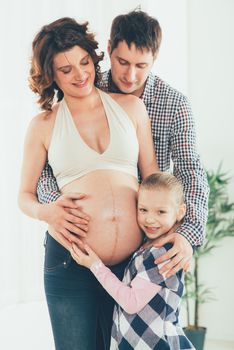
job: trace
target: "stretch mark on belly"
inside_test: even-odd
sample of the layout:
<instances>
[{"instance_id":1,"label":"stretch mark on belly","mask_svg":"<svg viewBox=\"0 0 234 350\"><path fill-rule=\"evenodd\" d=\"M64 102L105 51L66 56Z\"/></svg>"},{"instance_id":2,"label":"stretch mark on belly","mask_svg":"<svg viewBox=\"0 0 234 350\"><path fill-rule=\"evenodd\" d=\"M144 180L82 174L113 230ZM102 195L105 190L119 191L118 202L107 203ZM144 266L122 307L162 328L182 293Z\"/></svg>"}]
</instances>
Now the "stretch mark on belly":
<instances>
[{"instance_id":1,"label":"stretch mark on belly","mask_svg":"<svg viewBox=\"0 0 234 350\"><path fill-rule=\"evenodd\" d=\"M112 201L112 215L111 220L114 226L114 229L112 234L114 234L114 243L112 251L109 259L111 263L113 258L114 257L117 245L118 239L118 223L116 215L116 207L115 198L112 187L110 182L108 181L109 183L111 195Z\"/></svg>"}]
</instances>

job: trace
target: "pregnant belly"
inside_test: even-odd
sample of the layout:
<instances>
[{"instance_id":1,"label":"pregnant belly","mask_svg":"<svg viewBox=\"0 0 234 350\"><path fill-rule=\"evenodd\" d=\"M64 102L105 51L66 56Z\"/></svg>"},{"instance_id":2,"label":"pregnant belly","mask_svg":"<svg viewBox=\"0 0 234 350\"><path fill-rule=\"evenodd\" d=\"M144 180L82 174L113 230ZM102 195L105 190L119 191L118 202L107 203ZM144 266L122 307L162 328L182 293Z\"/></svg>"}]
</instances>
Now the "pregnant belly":
<instances>
[{"instance_id":1,"label":"pregnant belly","mask_svg":"<svg viewBox=\"0 0 234 350\"><path fill-rule=\"evenodd\" d=\"M79 192L84 193L88 196L84 200L79 201L79 205L91 218L87 237L82 240L89 244L94 251L98 254L105 264L112 265L122 261L138 248L142 240L141 232L136 220L136 204L138 185L137 180L132 176L115 171L105 170L99 170L91 173L78 180L75 181L63 188L63 193L68 192Z\"/></svg>"}]
</instances>

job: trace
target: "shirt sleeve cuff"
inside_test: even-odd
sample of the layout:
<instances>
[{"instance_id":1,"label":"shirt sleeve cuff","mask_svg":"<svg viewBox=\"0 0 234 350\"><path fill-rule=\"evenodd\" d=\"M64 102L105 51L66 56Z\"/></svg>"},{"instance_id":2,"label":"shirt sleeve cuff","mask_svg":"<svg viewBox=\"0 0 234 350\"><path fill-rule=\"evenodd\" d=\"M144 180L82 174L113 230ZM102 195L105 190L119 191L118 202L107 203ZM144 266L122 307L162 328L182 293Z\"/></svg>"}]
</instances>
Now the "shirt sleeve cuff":
<instances>
[{"instance_id":1,"label":"shirt sleeve cuff","mask_svg":"<svg viewBox=\"0 0 234 350\"><path fill-rule=\"evenodd\" d=\"M101 269L102 270L104 266L105 266L101 260L98 260L96 261L92 264L90 268L91 272L95 275L98 274L98 271L99 273Z\"/></svg>"},{"instance_id":2,"label":"shirt sleeve cuff","mask_svg":"<svg viewBox=\"0 0 234 350\"><path fill-rule=\"evenodd\" d=\"M181 227L179 227L176 231L177 233L182 235L183 237L187 239L187 240L190 244L193 250L194 253L196 246L197 248L196 241L192 238L191 231L188 230Z\"/></svg>"}]
</instances>

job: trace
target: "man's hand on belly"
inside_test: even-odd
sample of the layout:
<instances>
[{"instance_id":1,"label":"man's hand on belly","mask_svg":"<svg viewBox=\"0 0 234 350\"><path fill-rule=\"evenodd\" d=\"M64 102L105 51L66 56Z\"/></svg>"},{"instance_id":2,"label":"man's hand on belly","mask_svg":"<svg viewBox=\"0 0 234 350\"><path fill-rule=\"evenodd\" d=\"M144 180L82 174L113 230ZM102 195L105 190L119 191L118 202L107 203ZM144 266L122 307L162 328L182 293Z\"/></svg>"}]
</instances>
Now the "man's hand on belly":
<instances>
[{"instance_id":1,"label":"man's hand on belly","mask_svg":"<svg viewBox=\"0 0 234 350\"><path fill-rule=\"evenodd\" d=\"M69 193L61 195L55 202L47 204L43 204L40 211L39 215L39 219L44 221L48 223L52 229L53 233L53 237L58 241L64 245L61 241L61 237L64 243L64 239L68 242L75 242L79 243L79 240L77 236L81 237L85 237L88 230L88 225L90 218L87 214L84 213L79 205L77 205L77 200L81 200L85 198L85 194L77 193ZM56 235L58 235L57 240Z\"/></svg>"}]
</instances>

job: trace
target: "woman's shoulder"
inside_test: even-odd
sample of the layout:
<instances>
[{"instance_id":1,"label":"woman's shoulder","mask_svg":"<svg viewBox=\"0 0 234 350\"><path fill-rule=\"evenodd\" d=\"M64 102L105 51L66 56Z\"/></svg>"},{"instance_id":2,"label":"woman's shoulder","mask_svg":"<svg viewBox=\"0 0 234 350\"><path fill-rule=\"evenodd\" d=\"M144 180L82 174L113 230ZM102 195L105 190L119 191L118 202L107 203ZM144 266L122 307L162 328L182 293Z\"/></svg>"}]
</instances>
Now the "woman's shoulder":
<instances>
[{"instance_id":1,"label":"woman's shoulder","mask_svg":"<svg viewBox=\"0 0 234 350\"><path fill-rule=\"evenodd\" d=\"M39 132L50 128L53 127L59 104L55 104L50 111L42 111L35 115L31 120L29 127L30 128L34 129L34 128L38 130Z\"/></svg>"},{"instance_id":2,"label":"woman's shoulder","mask_svg":"<svg viewBox=\"0 0 234 350\"><path fill-rule=\"evenodd\" d=\"M40 139L41 140L46 144L46 140L50 137L53 127L58 108L58 104L57 104L53 106L51 111L43 111L34 116L31 120L28 127L27 134L28 135L36 139Z\"/></svg>"},{"instance_id":3,"label":"woman's shoulder","mask_svg":"<svg viewBox=\"0 0 234 350\"><path fill-rule=\"evenodd\" d=\"M144 105L143 101L139 98L138 97L131 94L112 93L111 93L107 94L110 96L118 103L122 106L128 107L128 106L132 108L134 107L138 107Z\"/></svg>"},{"instance_id":4,"label":"woman's shoulder","mask_svg":"<svg viewBox=\"0 0 234 350\"><path fill-rule=\"evenodd\" d=\"M37 124L46 123L47 123L52 120L56 116L59 105L59 103L56 103L53 107L52 105L52 109L47 111L42 111L37 114L32 118L32 122Z\"/></svg>"},{"instance_id":5,"label":"woman's shoulder","mask_svg":"<svg viewBox=\"0 0 234 350\"><path fill-rule=\"evenodd\" d=\"M136 128L138 124L139 115L142 119L143 116L147 116L147 114L145 106L142 100L134 95L128 94L110 93L109 96L111 96L121 107L128 115L133 122Z\"/></svg>"}]
</instances>

